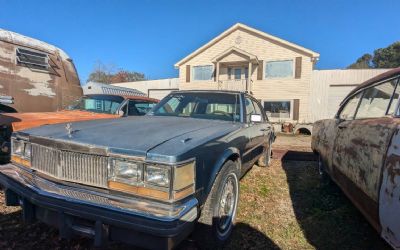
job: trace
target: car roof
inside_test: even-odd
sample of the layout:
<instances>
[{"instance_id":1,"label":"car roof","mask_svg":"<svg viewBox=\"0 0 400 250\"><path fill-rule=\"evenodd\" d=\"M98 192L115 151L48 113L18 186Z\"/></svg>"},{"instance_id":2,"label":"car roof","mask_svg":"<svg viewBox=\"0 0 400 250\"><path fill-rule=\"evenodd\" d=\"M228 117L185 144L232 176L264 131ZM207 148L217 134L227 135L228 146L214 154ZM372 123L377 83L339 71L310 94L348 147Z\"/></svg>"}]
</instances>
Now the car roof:
<instances>
[{"instance_id":1,"label":"car roof","mask_svg":"<svg viewBox=\"0 0 400 250\"><path fill-rule=\"evenodd\" d=\"M159 100L157 99L143 96L125 95L107 94L88 94L83 96L109 96L122 97L123 99L138 100L148 101L157 102L158 104Z\"/></svg>"},{"instance_id":2,"label":"car roof","mask_svg":"<svg viewBox=\"0 0 400 250\"><path fill-rule=\"evenodd\" d=\"M344 99L341 104L351 96L360 90L370 86L374 84L396 76L396 75L400 75L400 67L393 69L378 75L362 83L353 89Z\"/></svg>"}]
</instances>

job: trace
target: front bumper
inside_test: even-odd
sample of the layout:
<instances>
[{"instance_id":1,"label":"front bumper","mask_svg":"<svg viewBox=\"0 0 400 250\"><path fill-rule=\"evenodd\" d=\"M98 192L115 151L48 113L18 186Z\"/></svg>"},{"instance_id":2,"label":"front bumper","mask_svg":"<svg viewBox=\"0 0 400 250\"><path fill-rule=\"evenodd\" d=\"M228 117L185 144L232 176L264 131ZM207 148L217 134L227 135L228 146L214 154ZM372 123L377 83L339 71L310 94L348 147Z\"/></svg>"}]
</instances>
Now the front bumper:
<instances>
[{"instance_id":1,"label":"front bumper","mask_svg":"<svg viewBox=\"0 0 400 250\"><path fill-rule=\"evenodd\" d=\"M0 166L0 184L5 190L7 205L21 205L23 209L23 218L27 221L39 220L59 228L61 237L68 238L75 234L79 234L94 238L95 245L102 245L109 240L125 242L147 248L156 249L164 248L169 249L175 246L192 232L198 213L197 207L198 203L194 197L180 204L166 204L137 198L117 196L102 192L68 186L50 181L38 176L31 170L11 164Z\"/></svg>"}]
</instances>

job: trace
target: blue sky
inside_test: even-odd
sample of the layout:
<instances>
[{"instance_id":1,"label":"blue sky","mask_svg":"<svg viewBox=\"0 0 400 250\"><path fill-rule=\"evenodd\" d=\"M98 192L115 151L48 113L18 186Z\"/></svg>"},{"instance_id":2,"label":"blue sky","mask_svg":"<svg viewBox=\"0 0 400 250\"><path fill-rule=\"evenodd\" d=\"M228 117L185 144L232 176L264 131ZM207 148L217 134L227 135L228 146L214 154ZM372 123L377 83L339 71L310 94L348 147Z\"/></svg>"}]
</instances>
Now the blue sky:
<instances>
[{"instance_id":1,"label":"blue sky","mask_svg":"<svg viewBox=\"0 0 400 250\"><path fill-rule=\"evenodd\" d=\"M396 0L331 1L315 0L292 1L288 0L265 1L237 0L223 1L171 1L125 1L121 0L87 1L72 0L42 1L0 0L0 28L7 29L51 43L65 50L75 62L82 82L86 81L88 75L98 60L106 64L113 64L121 68L142 72L150 79L177 77L178 71L172 66L179 60L237 22L242 23L316 51L322 55L316 66L320 69L343 68L355 61L358 57L367 52L372 53L374 49L384 47L400 39L400 1Z\"/></svg>"}]
</instances>

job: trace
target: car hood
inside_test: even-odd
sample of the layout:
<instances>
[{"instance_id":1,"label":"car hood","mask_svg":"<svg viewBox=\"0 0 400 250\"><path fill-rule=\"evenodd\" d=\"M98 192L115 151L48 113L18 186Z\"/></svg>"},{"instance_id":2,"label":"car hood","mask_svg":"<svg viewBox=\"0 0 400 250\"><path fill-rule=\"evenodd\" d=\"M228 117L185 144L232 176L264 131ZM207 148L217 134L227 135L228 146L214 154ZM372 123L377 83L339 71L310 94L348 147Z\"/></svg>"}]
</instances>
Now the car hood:
<instances>
[{"instance_id":1,"label":"car hood","mask_svg":"<svg viewBox=\"0 0 400 250\"><path fill-rule=\"evenodd\" d=\"M13 131L17 131L21 130L40 126L44 125L62 123L68 122L89 120L100 119L115 118L119 117L118 115L108 114L103 114L85 111L75 110L67 110L63 111L54 112L22 113L8 113L0 114L0 125L7 125L11 124Z\"/></svg>"},{"instance_id":2,"label":"car hood","mask_svg":"<svg viewBox=\"0 0 400 250\"><path fill-rule=\"evenodd\" d=\"M77 144L83 146L106 149L109 152L116 152L125 154L145 157L147 152L166 142L176 138L184 138L184 135L196 134L197 135L202 132L203 138L211 134L222 134L233 130L240 125L231 122L223 121L188 118L176 117L143 116L139 117L126 117L119 119L113 119L97 121L89 121L72 123L70 127L71 135L68 134L66 124L58 124L49 126L45 126L23 131L28 134L31 138L44 138L62 142L68 144ZM185 145L174 145L177 147L181 147Z\"/></svg>"}]
</instances>

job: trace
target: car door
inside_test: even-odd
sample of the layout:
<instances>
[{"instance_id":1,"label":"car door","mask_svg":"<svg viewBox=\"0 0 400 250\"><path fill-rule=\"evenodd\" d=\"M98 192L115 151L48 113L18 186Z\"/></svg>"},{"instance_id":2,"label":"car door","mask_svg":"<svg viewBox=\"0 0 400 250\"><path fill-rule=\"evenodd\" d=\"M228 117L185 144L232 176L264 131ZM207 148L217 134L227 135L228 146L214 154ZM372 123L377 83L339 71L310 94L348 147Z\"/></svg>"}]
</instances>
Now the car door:
<instances>
[{"instance_id":1,"label":"car door","mask_svg":"<svg viewBox=\"0 0 400 250\"><path fill-rule=\"evenodd\" d=\"M249 96L245 95L245 110L246 134L248 143L245 148L245 152L242 158L243 164L244 166L243 171L247 171L264 151L265 142L264 141L265 134L267 131L267 125L265 122L265 118L262 114L259 106L255 100ZM254 114L261 115L262 119L261 122L251 122L251 115Z\"/></svg>"},{"instance_id":2,"label":"car door","mask_svg":"<svg viewBox=\"0 0 400 250\"><path fill-rule=\"evenodd\" d=\"M395 93L396 81L391 80L366 88L356 95L351 100L352 104L357 104L354 115L347 120L342 114L337 123L337 134L332 157L333 171L332 176L357 207L359 208L374 227L379 230L378 201L381 172L385 154L395 126L392 122L391 112L394 111L392 99L393 93L396 99L399 94Z\"/></svg>"},{"instance_id":3,"label":"car door","mask_svg":"<svg viewBox=\"0 0 400 250\"><path fill-rule=\"evenodd\" d=\"M379 217L382 230L381 229L381 234L394 248L399 249L400 247L400 163L400 114L398 104L396 106L394 100L398 99L400 92L400 80L398 80L396 91L391 106L390 113L394 113L394 117L392 123L395 127L388 150L387 150L385 162L382 171L382 179L379 196Z\"/></svg>"}]
</instances>

